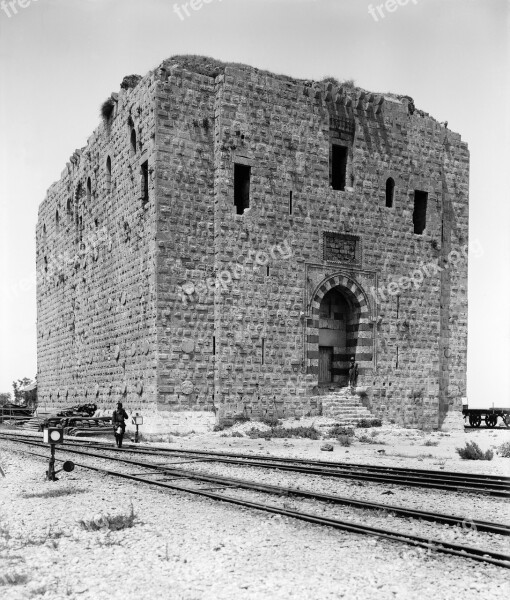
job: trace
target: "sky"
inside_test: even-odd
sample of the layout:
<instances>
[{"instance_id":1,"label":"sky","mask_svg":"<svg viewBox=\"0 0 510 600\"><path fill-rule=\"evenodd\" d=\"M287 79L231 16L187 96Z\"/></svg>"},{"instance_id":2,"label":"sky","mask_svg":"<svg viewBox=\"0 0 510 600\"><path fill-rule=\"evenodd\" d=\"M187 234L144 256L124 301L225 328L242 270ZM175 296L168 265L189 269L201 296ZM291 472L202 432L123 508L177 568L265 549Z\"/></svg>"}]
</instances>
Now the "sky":
<instances>
[{"instance_id":1,"label":"sky","mask_svg":"<svg viewBox=\"0 0 510 600\"><path fill-rule=\"evenodd\" d=\"M11 392L13 379L36 376L36 339L35 234L38 207L52 182L57 181L74 149L82 147L99 122L99 106L113 91L117 91L125 74L145 74L168 57L180 53L203 54L301 78L318 79L328 75L343 79L353 78L358 86L377 92L393 92L413 96L416 106L442 121L469 143L471 155L470 196L470 239L484 251L481 256L471 258L469 270L468 400L471 406L510 405L510 264L509 131L510 1L503 0L389 0L385 3L351 0L193 0L196 10L183 0L63 0L0 0L0 392Z\"/></svg>"}]
</instances>

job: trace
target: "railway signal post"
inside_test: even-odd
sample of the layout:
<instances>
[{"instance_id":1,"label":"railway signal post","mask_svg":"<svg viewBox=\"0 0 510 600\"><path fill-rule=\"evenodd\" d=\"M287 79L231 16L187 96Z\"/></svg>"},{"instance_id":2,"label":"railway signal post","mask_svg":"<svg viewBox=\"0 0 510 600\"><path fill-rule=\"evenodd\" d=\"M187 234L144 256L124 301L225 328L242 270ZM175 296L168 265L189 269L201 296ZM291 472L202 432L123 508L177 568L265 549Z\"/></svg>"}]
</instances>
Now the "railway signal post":
<instances>
[{"instance_id":1,"label":"railway signal post","mask_svg":"<svg viewBox=\"0 0 510 600\"><path fill-rule=\"evenodd\" d=\"M132 418L132 422L136 427L136 429L134 443L139 443L139 426L143 424L143 417L136 413L136 415Z\"/></svg>"},{"instance_id":2,"label":"railway signal post","mask_svg":"<svg viewBox=\"0 0 510 600\"><path fill-rule=\"evenodd\" d=\"M63 428L57 427L49 427L44 429L43 436L43 441L50 445L51 454L50 455L48 470L46 472L47 480L52 481L58 481L56 474L62 470L68 472L74 471L74 463L71 461L64 462L62 469L58 471L55 470L55 446L63 443L64 435Z\"/></svg>"}]
</instances>

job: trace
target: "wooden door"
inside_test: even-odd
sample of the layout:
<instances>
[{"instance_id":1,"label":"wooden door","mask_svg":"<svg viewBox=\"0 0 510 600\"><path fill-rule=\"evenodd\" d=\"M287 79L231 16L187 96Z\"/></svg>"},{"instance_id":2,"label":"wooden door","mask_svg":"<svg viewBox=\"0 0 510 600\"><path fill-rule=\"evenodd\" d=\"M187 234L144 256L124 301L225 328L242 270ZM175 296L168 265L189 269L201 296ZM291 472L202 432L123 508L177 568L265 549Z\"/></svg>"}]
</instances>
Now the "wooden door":
<instances>
[{"instance_id":1,"label":"wooden door","mask_svg":"<svg viewBox=\"0 0 510 600\"><path fill-rule=\"evenodd\" d=\"M330 383L332 380L332 373L333 351L333 347L327 346L319 346L319 383Z\"/></svg>"}]
</instances>

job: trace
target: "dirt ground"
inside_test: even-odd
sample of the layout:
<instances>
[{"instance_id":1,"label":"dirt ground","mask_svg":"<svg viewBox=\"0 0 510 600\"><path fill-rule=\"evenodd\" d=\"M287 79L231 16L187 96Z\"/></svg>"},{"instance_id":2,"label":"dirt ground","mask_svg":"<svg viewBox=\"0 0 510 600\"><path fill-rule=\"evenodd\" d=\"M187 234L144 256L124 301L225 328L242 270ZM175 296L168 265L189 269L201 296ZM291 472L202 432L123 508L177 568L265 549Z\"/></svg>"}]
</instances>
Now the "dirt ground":
<instances>
[{"instance_id":1,"label":"dirt ground","mask_svg":"<svg viewBox=\"0 0 510 600\"><path fill-rule=\"evenodd\" d=\"M437 470L449 470L510 476L510 459L502 457L496 452L501 445L510 441L510 428L505 427L458 430L447 432L425 432L414 429L407 429L391 424L364 429L355 429L354 443L348 449L331 439L334 447L332 452L321 451L321 447L334 420L321 417L310 417L298 420L288 419L283 422L283 427L313 426L323 433L324 440L292 439L254 439L247 437L246 433L253 427L260 428L265 426L249 422L240 424L221 432L187 436L171 436L172 442L168 447L204 449L267 454L316 460L343 461L357 463L376 464ZM482 450L492 449L495 453L492 461L469 461L461 459L456 450L471 441L476 442ZM375 443L364 443L357 440L362 436L371 438ZM167 446L158 441L157 445ZM243 437L236 436L241 433Z\"/></svg>"},{"instance_id":2,"label":"dirt ground","mask_svg":"<svg viewBox=\"0 0 510 600\"><path fill-rule=\"evenodd\" d=\"M507 598L510 590L507 570L353 534L329 530L283 517L271 516L179 492L170 492L120 481L82 469L63 476L56 484L43 481L45 462L20 451L20 447L3 439L0 443L0 463L6 475L0 478L0 598L8 600L33 599L183 599L264 599L268 598L319 599L410 599ZM510 441L510 430L504 429L422 433L392 425L356 431L354 443L346 448L333 440L333 452L320 451L325 440L291 439L252 439L244 435L254 424L245 422L229 430L201 435L171 436L172 441L158 444L176 448L213 449L306 458L510 475L510 459L496 455L492 461L464 461L454 449L475 440L484 451ZM115 532L102 525L110 515L129 517L132 505L136 516L133 526ZM391 503L407 505L426 497L434 504L434 493L408 490L405 495L391 495ZM299 425L313 424L326 433L330 424L320 418L300 421ZM80 522L100 524L99 531L85 530ZM362 435L378 441L374 443L358 441ZM455 505L445 512L456 513Z\"/></svg>"}]
</instances>

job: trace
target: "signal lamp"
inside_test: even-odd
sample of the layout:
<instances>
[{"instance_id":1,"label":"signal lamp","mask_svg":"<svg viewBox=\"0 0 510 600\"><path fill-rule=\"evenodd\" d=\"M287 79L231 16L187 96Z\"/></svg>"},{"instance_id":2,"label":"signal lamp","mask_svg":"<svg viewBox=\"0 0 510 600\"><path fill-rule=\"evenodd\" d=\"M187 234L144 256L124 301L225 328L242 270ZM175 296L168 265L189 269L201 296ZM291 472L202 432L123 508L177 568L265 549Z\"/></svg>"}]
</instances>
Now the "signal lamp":
<instances>
[{"instance_id":1,"label":"signal lamp","mask_svg":"<svg viewBox=\"0 0 510 600\"><path fill-rule=\"evenodd\" d=\"M62 444L64 437L64 433L62 428L51 427L44 429L43 438L44 443L53 445L58 444Z\"/></svg>"}]
</instances>

